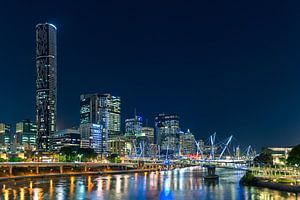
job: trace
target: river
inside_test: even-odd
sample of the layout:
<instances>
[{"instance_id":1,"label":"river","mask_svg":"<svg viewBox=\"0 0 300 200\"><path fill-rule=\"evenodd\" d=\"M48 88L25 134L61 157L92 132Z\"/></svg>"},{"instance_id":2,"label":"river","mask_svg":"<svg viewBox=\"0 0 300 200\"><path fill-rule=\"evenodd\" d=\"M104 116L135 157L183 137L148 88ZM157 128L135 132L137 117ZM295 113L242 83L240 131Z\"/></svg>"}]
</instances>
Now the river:
<instances>
[{"instance_id":1,"label":"river","mask_svg":"<svg viewBox=\"0 0 300 200\"><path fill-rule=\"evenodd\" d=\"M220 199L224 200L239 199L266 199L270 200L285 199L296 199L295 194L262 188L240 186L239 181L245 172L227 169L217 169L216 172L220 177L218 181L209 181L203 180L206 170L199 167L191 167L189 168L177 169L173 171L142 173L100 176L78 176L55 178L13 181L0 183L1 192L0 199L18 199L22 200L29 199L55 199L59 200L66 199L87 199L128 200L149 199L153 200L158 199L185 199L189 200L196 199L210 199L215 200Z\"/></svg>"}]
</instances>

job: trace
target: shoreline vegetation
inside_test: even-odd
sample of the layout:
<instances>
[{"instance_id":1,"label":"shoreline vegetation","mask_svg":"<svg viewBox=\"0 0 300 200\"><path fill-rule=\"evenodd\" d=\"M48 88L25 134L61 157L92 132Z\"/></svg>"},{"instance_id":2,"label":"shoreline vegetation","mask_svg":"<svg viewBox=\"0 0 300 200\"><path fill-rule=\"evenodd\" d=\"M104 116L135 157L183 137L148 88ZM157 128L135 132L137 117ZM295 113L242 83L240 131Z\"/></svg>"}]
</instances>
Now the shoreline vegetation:
<instances>
[{"instance_id":1,"label":"shoreline vegetation","mask_svg":"<svg viewBox=\"0 0 300 200\"><path fill-rule=\"evenodd\" d=\"M291 185L296 182L295 181L283 180L275 180L278 182L273 182L272 180L268 179L259 178L253 175L251 172L247 171L243 177L241 178L240 183L241 184L245 186L266 187L265 188L281 191L286 192L296 193L300 193L300 185Z\"/></svg>"}]
</instances>

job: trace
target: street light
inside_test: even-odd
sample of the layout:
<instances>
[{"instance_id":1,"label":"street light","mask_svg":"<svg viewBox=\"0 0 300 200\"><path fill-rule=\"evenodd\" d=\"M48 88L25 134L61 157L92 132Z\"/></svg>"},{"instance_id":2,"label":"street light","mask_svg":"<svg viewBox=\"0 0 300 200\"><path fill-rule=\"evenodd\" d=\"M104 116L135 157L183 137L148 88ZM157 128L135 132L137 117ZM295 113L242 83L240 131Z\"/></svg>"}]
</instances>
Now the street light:
<instances>
[{"instance_id":1,"label":"street light","mask_svg":"<svg viewBox=\"0 0 300 200\"><path fill-rule=\"evenodd\" d=\"M81 157L82 159L83 154L78 154L79 160L79 162L82 162Z\"/></svg>"}]
</instances>

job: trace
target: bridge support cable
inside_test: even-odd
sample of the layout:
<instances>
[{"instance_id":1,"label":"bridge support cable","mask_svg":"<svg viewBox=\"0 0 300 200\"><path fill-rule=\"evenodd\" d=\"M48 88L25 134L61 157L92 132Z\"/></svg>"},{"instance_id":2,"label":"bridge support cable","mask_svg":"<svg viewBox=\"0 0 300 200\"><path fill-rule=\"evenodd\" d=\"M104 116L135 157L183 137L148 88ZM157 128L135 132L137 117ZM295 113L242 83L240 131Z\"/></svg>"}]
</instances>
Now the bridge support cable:
<instances>
[{"instance_id":1,"label":"bridge support cable","mask_svg":"<svg viewBox=\"0 0 300 200\"><path fill-rule=\"evenodd\" d=\"M220 160L223 155L228 146L231 141L233 136L231 135L225 145L225 146L222 151L219 157Z\"/></svg>"},{"instance_id":2,"label":"bridge support cable","mask_svg":"<svg viewBox=\"0 0 300 200\"><path fill-rule=\"evenodd\" d=\"M250 156L251 145L249 145L247 149L246 156L246 158L249 158Z\"/></svg>"},{"instance_id":3,"label":"bridge support cable","mask_svg":"<svg viewBox=\"0 0 300 200\"><path fill-rule=\"evenodd\" d=\"M215 154L214 150L215 146L214 147L215 143L216 131L214 134L210 136L211 150L210 156L213 161L214 159L214 154Z\"/></svg>"},{"instance_id":4,"label":"bridge support cable","mask_svg":"<svg viewBox=\"0 0 300 200\"><path fill-rule=\"evenodd\" d=\"M202 151L200 146L200 142L197 142L194 138L195 145L196 143L197 151L197 158L199 154L199 151L201 155L201 159L205 158L204 157L203 155L203 151Z\"/></svg>"}]
</instances>

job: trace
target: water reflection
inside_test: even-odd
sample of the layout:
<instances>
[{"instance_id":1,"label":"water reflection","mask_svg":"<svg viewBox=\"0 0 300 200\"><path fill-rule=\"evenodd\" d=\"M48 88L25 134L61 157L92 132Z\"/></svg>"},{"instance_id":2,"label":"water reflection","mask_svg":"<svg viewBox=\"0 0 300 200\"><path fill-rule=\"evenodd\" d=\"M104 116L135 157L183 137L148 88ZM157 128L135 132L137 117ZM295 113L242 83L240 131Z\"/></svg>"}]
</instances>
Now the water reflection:
<instances>
[{"instance_id":1,"label":"water reflection","mask_svg":"<svg viewBox=\"0 0 300 200\"><path fill-rule=\"evenodd\" d=\"M99 176L65 177L36 180L25 180L5 183L0 183L0 199L54 199L125 199L135 200L142 199L270 199L274 200L281 199L295 199L295 194L276 191L261 188L249 187L244 187L240 186L239 181L244 172L224 169L216 169L220 177L219 181L204 181L203 176L206 171L198 167L193 168L177 169L173 171L141 173L119 175Z\"/></svg>"}]
</instances>

